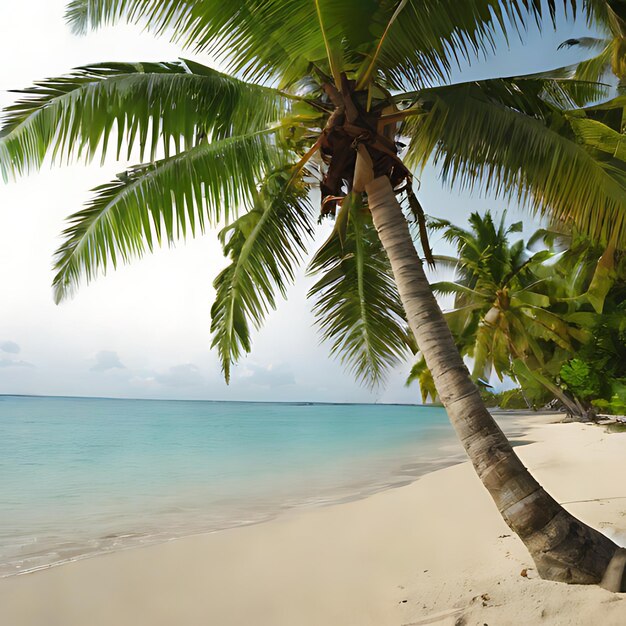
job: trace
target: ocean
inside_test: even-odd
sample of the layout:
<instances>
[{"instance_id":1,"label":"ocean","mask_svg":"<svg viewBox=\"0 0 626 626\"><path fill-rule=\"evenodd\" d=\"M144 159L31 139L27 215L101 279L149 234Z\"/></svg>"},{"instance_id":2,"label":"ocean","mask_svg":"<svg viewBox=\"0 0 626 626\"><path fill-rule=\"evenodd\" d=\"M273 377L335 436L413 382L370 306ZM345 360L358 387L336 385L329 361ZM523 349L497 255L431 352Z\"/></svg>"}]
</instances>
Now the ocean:
<instances>
[{"instance_id":1,"label":"ocean","mask_svg":"<svg viewBox=\"0 0 626 626\"><path fill-rule=\"evenodd\" d=\"M288 509L324 505L362 497L377 491L405 484L427 471L465 459L442 408L428 406L130 400L86 398L0 396L0 576L12 575L95 554L266 520Z\"/></svg>"}]
</instances>

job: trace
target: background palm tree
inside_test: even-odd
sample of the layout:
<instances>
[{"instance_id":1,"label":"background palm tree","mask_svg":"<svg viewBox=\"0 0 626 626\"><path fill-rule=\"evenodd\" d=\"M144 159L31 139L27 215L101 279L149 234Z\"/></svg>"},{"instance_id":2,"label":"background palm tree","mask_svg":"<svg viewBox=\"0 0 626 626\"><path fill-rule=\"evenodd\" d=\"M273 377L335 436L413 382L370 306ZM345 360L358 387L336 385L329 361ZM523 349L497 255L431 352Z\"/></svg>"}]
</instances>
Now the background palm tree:
<instances>
[{"instance_id":1,"label":"background palm tree","mask_svg":"<svg viewBox=\"0 0 626 626\"><path fill-rule=\"evenodd\" d=\"M321 276L312 291L318 321L333 350L361 377L374 383L417 342L453 424L476 469L508 524L525 541L543 577L578 583L599 582L618 547L605 536L574 519L528 473L485 408L465 366L426 279L403 211L412 212L423 225L423 212L412 190L413 169L434 158L446 180L469 187L482 182L502 197L526 200L532 209L575 224L592 238L621 246L626 239L625 208L626 173L622 164L579 131L590 117L583 108L610 96L608 86L563 78L561 73L446 85L455 59L489 52L504 31L523 30L530 21L554 21L556 2L473 0L467 2L407 0L373 2L358 0L245 0L236 4L215 0L75 0L68 5L68 20L76 32L127 18L224 63L228 75L186 60L173 63L109 63L80 68L66 76L39 82L7 110L0 141L0 164L5 178L40 166L47 154L57 161L74 157L90 159L111 149L119 155L124 144L138 147L143 162L97 190L87 207L71 216L56 258L55 297L59 300L100 271L140 255L162 241L198 232L223 220L231 222L220 234L231 263L217 279L212 329L227 380L232 362L250 348L250 326L258 326L294 273L316 221L308 190L321 190L321 215L335 218L334 234L315 257L310 269ZM589 0L582 5L589 19L604 19L603 2ZM622 131L607 118L598 123L615 134Z\"/></svg>"},{"instance_id":2,"label":"background palm tree","mask_svg":"<svg viewBox=\"0 0 626 626\"><path fill-rule=\"evenodd\" d=\"M625 321L623 317L624 303L626 299L626 257L623 250L616 250L611 246L605 248L576 233L565 236L561 233L547 233L547 236L539 232L541 239L557 239L567 247L555 256L556 262L536 268L548 287L552 301L550 309L562 319L579 327L584 333L582 343L573 354L562 350L555 353L539 377L535 373L517 365L521 375L528 379L548 378L548 386L556 385L575 401L582 417L594 417L596 409L619 414L624 411L623 393L626 371L623 366L626 349Z\"/></svg>"},{"instance_id":3,"label":"background palm tree","mask_svg":"<svg viewBox=\"0 0 626 626\"><path fill-rule=\"evenodd\" d=\"M456 280L437 282L430 285L435 293L454 297L453 308L444 314L461 354L473 358L472 379L487 384L493 371L501 382L506 375L516 379L531 396L538 385L552 397L557 397L572 415L580 415L582 408L552 380L566 360L573 357L576 349L589 339L589 333L550 308L554 300L562 296L563 286L557 283L566 277L544 264L556 254L548 248L531 254L522 238L512 243L509 236L522 230L521 221L506 227L506 211L501 217L499 224L494 223L491 213L487 211L484 216L473 212L468 219L470 229L464 229L445 220L436 220L429 223L432 230L443 230L443 238L456 247L458 258L436 256L439 265L453 269ZM409 378L424 381L426 390L432 389L423 359L419 360ZM567 255L570 287L571 276L583 274L573 260L580 264L583 260L580 253ZM583 295L589 283L581 284L580 278L576 283L580 290L575 295ZM517 361L521 361L524 371L531 377L515 375L519 368ZM549 238L545 230L541 230L530 239Z\"/></svg>"},{"instance_id":4,"label":"background palm tree","mask_svg":"<svg viewBox=\"0 0 626 626\"><path fill-rule=\"evenodd\" d=\"M540 229L530 237L528 246L522 239L511 244L510 235L521 231L521 222L505 227L506 212L497 226L488 210L484 216L472 212L467 230L444 220L433 220L428 225L435 230L443 229L443 238L456 247L456 257L435 255L438 266L454 271L454 280L431 283L433 292L454 297L452 308L443 312L461 355L474 359L472 378L480 386L487 386L493 372L501 381L507 375L518 383L527 403L542 404L556 398L572 417L587 419L595 417L596 408L621 413L623 404L619 399L626 374L621 366L626 349L623 332L625 322L621 319L626 275L626 259L623 253L599 246L580 234ZM412 369L407 382L419 381L423 401L437 398L437 391L424 359L420 357ZM543 249L534 253L529 249L538 245Z\"/></svg>"},{"instance_id":5,"label":"background palm tree","mask_svg":"<svg viewBox=\"0 0 626 626\"><path fill-rule=\"evenodd\" d=\"M454 334L467 338L465 352L474 359L473 378L488 380L492 369L502 381L503 375L511 375L511 361L516 358L532 362L532 367L540 367L543 361L543 352L537 341L545 339L571 349L571 333L576 332L555 315L546 310L550 303L550 299L533 269L551 255L545 250L530 256L522 239L510 244L509 235L522 229L520 221L506 228L504 213L498 226L494 224L491 214L487 212L483 218L474 212L469 219L470 230L463 229L441 220L433 224L434 229L445 228L444 238L457 246L459 258L458 279L453 282L447 281L431 284L435 293L455 296L454 309L447 314L446 318Z\"/></svg>"}]
</instances>

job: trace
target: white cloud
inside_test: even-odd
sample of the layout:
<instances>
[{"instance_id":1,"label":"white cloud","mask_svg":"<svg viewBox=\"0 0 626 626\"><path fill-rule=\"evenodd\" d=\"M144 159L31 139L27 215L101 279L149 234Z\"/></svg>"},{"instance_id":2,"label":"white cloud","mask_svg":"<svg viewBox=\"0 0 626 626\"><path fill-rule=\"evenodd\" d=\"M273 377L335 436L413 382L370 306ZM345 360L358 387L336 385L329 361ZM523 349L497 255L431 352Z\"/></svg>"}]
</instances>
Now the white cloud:
<instances>
[{"instance_id":1,"label":"white cloud","mask_svg":"<svg viewBox=\"0 0 626 626\"><path fill-rule=\"evenodd\" d=\"M16 343L12 341L2 341L0 344L0 350L9 353L14 354L18 354L20 351L20 346Z\"/></svg>"},{"instance_id":2,"label":"white cloud","mask_svg":"<svg viewBox=\"0 0 626 626\"><path fill-rule=\"evenodd\" d=\"M100 372L104 372L113 369L125 369L125 365L121 362L117 352L104 350L105 351L100 351L96 354L95 359L96 363L90 368L91 371Z\"/></svg>"},{"instance_id":3,"label":"white cloud","mask_svg":"<svg viewBox=\"0 0 626 626\"><path fill-rule=\"evenodd\" d=\"M0 368L7 368L11 367L20 368L34 368L35 366L31 363L21 360L14 360L3 358L5 359L0 359Z\"/></svg>"},{"instance_id":4,"label":"white cloud","mask_svg":"<svg viewBox=\"0 0 626 626\"><path fill-rule=\"evenodd\" d=\"M187 363L174 366L169 368L165 373L155 373L154 380L163 385L170 387L193 387L204 384L205 380L197 366L191 363Z\"/></svg>"},{"instance_id":5,"label":"white cloud","mask_svg":"<svg viewBox=\"0 0 626 626\"><path fill-rule=\"evenodd\" d=\"M236 376L240 382L252 385L257 385L262 387L277 388L296 384L296 380L293 371L283 364L276 366L271 364L267 366L261 366L249 363Z\"/></svg>"}]
</instances>

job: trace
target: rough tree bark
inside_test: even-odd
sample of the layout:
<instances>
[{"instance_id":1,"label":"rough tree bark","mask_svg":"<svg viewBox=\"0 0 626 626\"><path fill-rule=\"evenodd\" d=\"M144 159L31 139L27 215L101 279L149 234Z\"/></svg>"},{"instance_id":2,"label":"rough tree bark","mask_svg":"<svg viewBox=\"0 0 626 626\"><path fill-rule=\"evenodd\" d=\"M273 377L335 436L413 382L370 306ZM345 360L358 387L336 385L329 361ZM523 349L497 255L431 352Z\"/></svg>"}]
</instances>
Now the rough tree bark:
<instances>
[{"instance_id":1,"label":"rough tree bark","mask_svg":"<svg viewBox=\"0 0 626 626\"><path fill-rule=\"evenodd\" d=\"M366 189L373 221L390 262L411 330L433 376L438 393L455 430L484 485L490 493L506 523L522 539L532 556L541 577L551 580L581 584L602 583L614 591L624 590L624 551L606 536L576 519L548 494L531 475L517 456L501 430L485 407L454 342L444 317L432 292L410 234L407 223L388 178L382 175L368 183Z\"/></svg>"}]
</instances>

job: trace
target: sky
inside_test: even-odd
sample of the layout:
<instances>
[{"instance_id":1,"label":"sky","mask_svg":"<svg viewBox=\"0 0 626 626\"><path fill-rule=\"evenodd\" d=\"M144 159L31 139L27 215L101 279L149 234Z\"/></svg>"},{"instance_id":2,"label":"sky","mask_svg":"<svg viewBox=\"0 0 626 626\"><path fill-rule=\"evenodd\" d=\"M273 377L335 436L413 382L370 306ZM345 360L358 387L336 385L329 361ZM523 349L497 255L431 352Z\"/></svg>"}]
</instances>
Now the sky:
<instances>
[{"instance_id":1,"label":"sky","mask_svg":"<svg viewBox=\"0 0 626 626\"><path fill-rule=\"evenodd\" d=\"M210 309L214 298L213 279L226 264L214 232L158 251L82 287L73 299L58 306L52 302L52 254L59 244L65 217L79 209L90 196L89 190L124 170L128 164L108 159L102 167L98 163L49 169L0 186L0 390L0 394L67 395L178 399L350 402L420 402L418 386L404 387L411 361L390 372L386 386L373 390L363 387L332 358L315 329L306 294L312 283L301 270L294 286L254 338L253 352L236 367L229 387L222 380L217 354L210 350ZM8 106L16 97L7 90L22 88L41 78L62 75L77 66L104 61L172 61L183 55L211 66L211 59L193 54L132 26L118 26L80 37L72 35L63 20L65 0L35 0L25 3L0 0L0 24L4 25L0 46L0 106ZM561 17L556 33L546 29L540 37L535 30L501 45L492 59L455 71L454 80L469 80L498 75L516 75L567 65L579 58L576 50L556 50L561 41L587 33L585 25ZM527 233L538 223L526 212L489 197L443 188L431 166L421 175L419 195L427 213L464 224L470 211L508 211L508 221L524 220ZM324 240L330 227L327 223L319 232L318 244ZM445 251L436 237L433 241L436 253Z\"/></svg>"}]
</instances>

